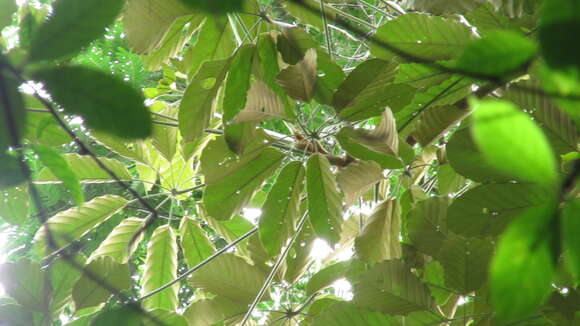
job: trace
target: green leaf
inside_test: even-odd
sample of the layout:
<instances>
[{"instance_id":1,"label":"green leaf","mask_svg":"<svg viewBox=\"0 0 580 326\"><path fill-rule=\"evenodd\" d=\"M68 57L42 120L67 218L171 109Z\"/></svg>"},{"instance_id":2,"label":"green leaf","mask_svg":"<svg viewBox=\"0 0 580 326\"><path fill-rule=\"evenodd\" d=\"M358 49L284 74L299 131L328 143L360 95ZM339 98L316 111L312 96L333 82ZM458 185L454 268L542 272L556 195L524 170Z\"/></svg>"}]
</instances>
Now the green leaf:
<instances>
[{"instance_id":1,"label":"green leaf","mask_svg":"<svg viewBox=\"0 0 580 326\"><path fill-rule=\"evenodd\" d=\"M462 14L467 13L476 9L488 0L408 0L405 2L410 8L421 11L432 13L437 15L448 14Z\"/></svg>"},{"instance_id":2,"label":"green leaf","mask_svg":"<svg viewBox=\"0 0 580 326\"><path fill-rule=\"evenodd\" d=\"M234 38L230 27L228 18L223 16L207 16L198 34L196 43L185 53L183 61L189 76L195 76L204 61L213 61L227 58L234 52L235 46Z\"/></svg>"},{"instance_id":3,"label":"green leaf","mask_svg":"<svg viewBox=\"0 0 580 326\"><path fill-rule=\"evenodd\" d=\"M377 149L384 149L385 144L383 142L379 142L371 137L368 137L369 135L366 131L356 130L350 127L344 127L335 135L336 139L344 150L352 156L361 160L374 161L378 163L383 169L397 169L403 167L403 162L397 157L392 154L377 151Z\"/></svg>"},{"instance_id":4,"label":"green leaf","mask_svg":"<svg viewBox=\"0 0 580 326\"><path fill-rule=\"evenodd\" d=\"M313 49L309 49L302 60L295 64L288 67L280 72L277 77L277 82L286 92L291 97L306 103L313 99L316 85L317 73L317 52Z\"/></svg>"},{"instance_id":5,"label":"green leaf","mask_svg":"<svg viewBox=\"0 0 580 326\"><path fill-rule=\"evenodd\" d=\"M467 294L480 289L487 280L487 276L488 266L494 249L493 245L490 241L473 238L465 238L450 234L441 247L438 259L443 267L445 272L445 284L448 288L453 289L462 294Z\"/></svg>"},{"instance_id":6,"label":"green leaf","mask_svg":"<svg viewBox=\"0 0 580 326\"><path fill-rule=\"evenodd\" d=\"M448 197L432 197L418 203L408 214L406 218L406 228L409 237L418 250L433 257L437 257L438 253L446 238L448 233L446 221L448 208L450 200Z\"/></svg>"},{"instance_id":7,"label":"green leaf","mask_svg":"<svg viewBox=\"0 0 580 326\"><path fill-rule=\"evenodd\" d=\"M250 81L252 64L255 53L255 47L252 45L244 45L237 50L231 62L225 87L225 91L223 107L224 115L224 121L228 122L234 119L244 108L246 104L248 91L250 88Z\"/></svg>"},{"instance_id":8,"label":"green leaf","mask_svg":"<svg viewBox=\"0 0 580 326\"><path fill-rule=\"evenodd\" d=\"M447 219L447 224L450 230L458 234L470 237L478 237L497 236L505 229L507 225L526 209L541 206L552 196L551 191L539 186L531 184L503 183L481 185L470 190L455 200L449 208Z\"/></svg>"},{"instance_id":9,"label":"green leaf","mask_svg":"<svg viewBox=\"0 0 580 326\"><path fill-rule=\"evenodd\" d=\"M299 210L300 198L303 190L304 170L303 164L297 160L288 164L282 169L270 191L262 208L262 213L259 223L259 235L264 248L272 256L276 256L286 244L288 239L293 235L296 223L299 217Z\"/></svg>"},{"instance_id":10,"label":"green leaf","mask_svg":"<svg viewBox=\"0 0 580 326\"><path fill-rule=\"evenodd\" d=\"M218 60L216 61L208 61L203 64L188 86L183 96L179 109L179 128L185 142L192 142L197 140L204 134L205 130L209 125L213 110L213 106L214 100L220 88L228 70L230 60Z\"/></svg>"},{"instance_id":11,"label":"green leaf","mask_svg":"<svg viewBox=\"0 0 580 326\"><path fill-rule=\"evenodd\" d=\"M353 303L358 307L374 311L378 311L390 314L407 314L416 311L434 311L435 302L431 296L428 288L413 274L408 266L400 260L390 260L375 265L367 272L361 276L358 282L354 284L354 295Z\"/></svg>"},{"instance_id":12,"label":"green leaf","mask_svg":"<svg viewBox=\"0 0 580 326\"><path fill-rule=\"evenodd\" d=\"M499 318L510 321L526 317L534 313L547 298L553 290L551 283L553 279L556 259L553 246L558 239L552 221L555 212L552 203L532 208L522 213L503 235L500 239L496 253L491 265L490 274L491 296L493 306Z\"/></svg>"},{"instance_id":13,"label":"green leaf","mask_svg":"<svg viewBox=\"0 0 580 326\"><path fill-rule=\"evenodd\" d=\"M33 145L33 150L38 156L40 161L58 178L71 193L76 205L79 206L84 203L84 194L77 176L63 156L57 151L48 146L38 145Z\"/></svg>"},{"instance_id":14,"label":"green leaf","mask_svg":"<svg viewBox=\"0 0 580 326\"><path fill-rule=\"evenodd\" d=\"M74 153L63 155L64 160L69 167L74 167L74 175L79 179L81 183L101 183L116 182L107 172L103 171L95 161L91 157L81 155ZM124 164L117 160L101 157L98 159L121 180L131 180L132 178ZM50 169L42 169L38 175L34 183L43 184L59 183L61 181Z\"/></svg>"},{"instance_id":15,"label":"green leaf","mask_svg":"<svg viewBox=\"0 0 580 326\"><path fill-rule=\"evenodd\" d=\"M542 128L549 140L554 150L558 154L563 154L577 150L579 139L577 126L570 117L566 114L555 104L553 100L541 92L530 92L529 89L541 89L541 82L535 79L521 81L514 85L504 94L504 98L510 100L524 110L532 115L534 119Z\"/></svg>"},{"instance_id":16,"label":"green leaf","mask_svg":"<svg viewBox=\"0 0 580 326\"><path fill-rule=\"evenodd\" d=\"M27 326L34 325L33 316L30 310L15 304L2 304L0 307L0 318L6 325L15 326Z\"/></svg>"},{"instance_id":17,"label":"green leaf","mask_svg":"<svg viewBox=\"0 0 580 326\"><path fill-rule=\"evenodd\" d=\"M151 135L152 127L150 114L144 104L144 100L141 94L120 80L100 71L78 66L63 66L56 68L47 68L34 72L34 78L44 83L44 87L48 90L54 100L64 107L66 113L80 115L88 127L115 135L122 138L130 139L145 138Z\"/></svg>"},{"instance_id":18,"label":"green leaf","mask_svg":"<svg viewBox=\"0 0 580 326\"><path fill-rule=\"evenodd\" d=\"M98 257L106 256L111 258L120 264L124 264L128 262L129 258L143 238L143 233L135 239L133 239L137 232L141 231L145 224L145 220L140 218L133 217L122 220L101 243L97 249L92 253L88 260L88 261L92 261ZM130 241L133 241L133 247L129 248Z\"/></svg>"},{"instance_id":19,"label":"green leaf","mask_svg":"<svg viewBox=\"0 0 580 326\"><path fill-rule=\"evenodd\" d=\"M511 31L498 31L489 33L482 38L471 42L460 57L456 65L457 68L463 71L494 77L495 76L504 76L522 69L529 62L533 59L538 50L537 45L531 40L519 33Z\"/></svg>"},{"instance_id":20,"label":"green leaf","mask_svg":"<svg viewBox=\"0 0 580 326\"><path fill-rule=\"evenodd\" d=\"M295 17L304 24L311 25L315 27L320 31L324 32L325 28L325 22L322 18L322 14L320 4L315 1L311 0L298 0L294 1L285 1L284 4L285 9L293 16ZM325 15L329 21L334 21L336 18L336 13L333 11L325 8Z\"/></svg>"},{"instance_id":21,"label":"green leaf","mask_svg":"<svg viewBox=\"0 0 580 326\"><path fill-rule=\"evenodd\" d=\"M19 81L13 76L9 74L7 69L1 69L0 74L0 157L4 158L6 150L20 140L25 130L26 122L26 112L24 102L18 88L20 85ZM0 53L0 64L4 64L5 59ZM18 139L14 139L14 136L18 136ZM13 129L15 134L11 133Z\"/></svg>"},{"instance_id":22,"label":"green leaf","mask_svg":"<svg viewBox=\"0 0 580 326\"><path fill-rule=\"evenodd\" d=\"M380 165L373 161L366 161L362 160L348 164L345 168L339 169L336 179L340 189L341 189L345 197L345 207L349 207L368 190L383 179L383 171Z\"/></svg>"},{"instance_id":23,"label":"green leaf","mask_svg":"<svg viewBox=\"0 0 580 326\"><path fill-rule=\"evenodd\" d=\"M213 217L220 220L226 220L243 208L265 180L276 170L283 159L284 155L278 151L271 148L267 148L261 151L257 151L257 155L253 153L248 155L243 156L237 161L231 162L232 157L220 156L219 152L226 154L229 150L223 148L219 149L218 142L223 142L223 138L219 138L213 142L216 146L215 149L219 159L213 161L208 157L208 163L213 165L213 171L209 173L208 169L204 169L204 165L202 162L202 171L206 177L206 182L207 186L205 190L203 200L204 206L208 214ZM214 147L207 146L203 155L212 155L215 153L209 154Z\"/></svg>"},{"instance_id":24,"label":"green leaf","mask_svg":"<svg viewBox=\"0 0 580 326\"><path fill-rule=\"evenodd\" d=\"M0 0L0 30L1 30L12 23L12 19L13 15L18 9L19 8L15 1L9 0Z\"/></svg>"},{"instance_id":25,"label":"green leaf","mask_svg":"<svg viewBox=\"0 0 580 326\"><path fill-rule=\"evenodd\" d=\"M45 295L49 285L45 283L45 276L39 264L26 259L21 259L16 262L0 264L0 280L5 291L17 302L25 308L36 311L44 312L47 308L46 295Z\"/></svg>"},{"instance_id":26,"label":"green leaf","mask_svg":"<svg viewBox=\"0 0 580 326\"><path fill-rule=\"evenodd\" d=\"M252 301L265 281L266 276L264 272L257 267L249 264L243 259L232 254L222 254L206 266L191 275L190 282L193 287L201 289L243 304L247 304ZM267 293L262 300L268 300L269 296Z\"/></svg>"},{"instance_id":27,"label":"green leaf","mask_svg":"<svg viewBox=\"0 0 580 326\"><path fill-rule=\"evenodd\" d=\"M511 175L523 181L535 182L548 185L554 185L558 182L557 164L552 150L545 136L540 129L529 117L510 102L489 100L475 103L473 134L475 140L487 161L498 170L506 174Z\"/></svg>"},{"instance_id":28,"label":"green leaf","mask_svg":"<svg viewBox=\"0 0 580 326\"><path fill-rule=\"evenodd\" d=\"M456 173L453 169L449 164L444 164L439 166L438 173L437 171L438 184L437 188L440 195L447 195L456 193L462 189L466 184L466 179L462 176Z\"/></svg>"},{"instance_id":29,"label":"green leaf","mask_svg":"<svg viewBox=\"0 0 580 326\"><path fill-rule=\"evenodd\" d=\"M580 11L578 7L578 3L574 0L556 0L546 3L542 8L540 20L539 38L543 56L549 66L555 70L565 70L571 68L576 70L580 68L580 61L576 55L579 51L578 44L574 41L574 36L580 29L580 24L578 20L580 17Z\"/></svg>"},{"instance_id":30,"label":"green leaf","mask_svg":"<svg viewBox=\"0 0 580 326\"><path fill-rule=\"evenodd\" d=\"M27 119L26 130L24 137L34 143L39 143L48 146L59 146L71 142L71 137L60 126L54 117L41 112L29 112L27 114ZM27 104L27 108L34 108L36 107L29 104ZM41 110L44 106L39 106Z\"/></svg>"},{"instance_id":31,"label":"green leaf","mask_svg":"<svg viewBox=\"0 0 580 326\"><path fill-rule=\"evenodd\" d=\"M0 178L0 189L10 188L21 184L27 180L27 178L24 174L22 170L22 166L18 159L10 154L0 153L0 175L2 175L2 178Z\"/></svg>"},{"instance_id":32,"label":"green leaf","mask_svg":"<svg viewBox=\"0 0 580 326\"><path fill-rule=\"evenodd\" d=\"M41 254L45 255L68 245L73 241L77 240L124 208L128 201L121 197L114 195L104 195L106 196L97 197L80 207L75 207L56 214L52 217L39 229L34 237L34 240ZM49 230L54 246L52 248L48 242L47 229Z\"/></svg>"},{"instance_id":33,"label":"green leaf","mask_svg":"<svg viewBox=\"0 0 580 326\"><path fill-rule=\"evenodd\" d=\"M469 27L461 23L439 17L416 13L412 13L396 17L398 18L389 21L380 27L374 37L371 47L371 51L376 57L387 60L395 58L399 60L412 61L417 61L416 59L431 61L451 59L459 55L472 38ZM404 56L402 52L414 57L411 58ZM383 46L383 44L389 44L388 48Z\"/></svg>"},{"instance_id":34,"label":"green leaf","mask_svg":"<svg viewBox=\"0 0 580 326\"><path fill-rule=\"evenodd\" d=\"M434 144L459 122L469 115L471 111L458 108L457 106L451 105L447 106L440 106L430 107L422 113L417 121L413 135L424 148Z\"/></svg>"},{"instance_id":35,"label":"green leaf","mask_svg":"<svg viewBox=\"0 0 580 326\"><path fill-rule=\"evenodd\" d=\"M172 126L169 126L154 124L152 132L152 143L153 145L167 161L171 162L178 150L178 129ZM150 109L154 112L173 118L177 118L178 111L176 106L166 104L166 103L158 101L151 105Z\"/></svg>"},{"instance_id":36,"label":"green leaf","mask_svg":"<svg viewBox=\"0 0 580 326\"><path fill-rule=\"evenodd\" d=\"M16 186L18 187L8 188L0 191L0 216L3 221L16 225L21 225L29 218L30 196L26 188L22 186Z\"/></svg>"},{"instance_id":37,"label":"green leaf","mask_svg":"<svg viewBox=\"0 0 580 326\"><path fill-rule=\"evenodd\" d=\"M85 259L83 255L76 255L76 256L64 259L59 259L53 262L50 266L50 272L46 271L50 276L52 295L52 300L50 305L50 309L53 314L56 314L62 311L71 300L74 286L81 276L81 270L77 267L83 265Z\"/></svg>"},{"instance_id":38,"label":"green leaf","mask_svg":"<svg viewBox=\"0 0 580 326\"><path fill-rule=\"evenodd\" d=\"M252 83L250 88L247 93L247 100L243 109L236 117L233 121L238 122L245 122L260 121L274 119L281 119L286 118L286 104L282 101L277 93L265 83L259 80L254 80Z\"/></svg>"},{"instance_id":39,"label":"green leaf","mask_svg":"<svg viewBox=\"0 0 580 326\"><path fill-rule=\"evenodd\" d=\"M192 267L195 266L208 257L215 251L214 246L210 240L207 237L204 230L198 225L198 222L191 217L187 216L182 219L179 229L180 239L180 244L183 254L188 266Z\"/></svg>"},{"instance_id":40,"label":"green leaf","mask_svg":"<svg viewBox=\"0 0 580 326\"><path fill-rule=\"evenodd\" d=\"M156 326L160 324L169 326L188 326L186 318L182 315L174 312L161 309L157 309L155 310L149 311L141 318L143 322L143 326Z\"/></svg>"},{"instance_id":41,"label":"green leaf","mask_svg":"<svg viewBox=\"0 0 580 326\"><path fill-rule=\"evenodd\" d=\"M203 299L191 303L183 315L188 320L189 325L204 326L212 326L218 324L222 321L226 322L233 321L243 317L243 313L247 310L247 305L233 301L224 297L217 296L210 299Z\"/></svg>"},{"instance_id":42,"label":"green leaf","mask_svg":"<svg viewBox=\"0 0 580 326\"><path fill-rule=\"evenodd\" d=\"M75 285L73 289L72 295L76 310L77 311L87 308L96 306L106 301L112 295L122 290L130 289L131 281L129 273L129 268L127 264L119 264L109 257L103 256L94 260L84 267L81 278Z\"/></svg>"},{"instance_id":43,"label":"green leaf","mask_svg":"<svg viewBox=\"0 0 580 326\"><path fill-rule=\"evenodd\" d=\"M220 15L224 15L229 12L240 11L243 7L244 0L224 0L217 2L210 0L179 0L184 4L192 8L193 9L205 12L209 14Z\"/></svg>"},{"instance_id":44,"label":"green leaf","mask_svg":"<svg viewBox=\"0 0 580 326\"><path fill-rule=\"evenodd\" d=\"M336 281L342 278L356 276L364 271L365 264L358 260L349 260L336 263L326 267L317 272L311 277L306 285L306 294L310 296L332 285Z\"/></svg>"},{"instance_id":45,"label":"green leaf","mask_svg":"<svg viewBox=\"0 0 580 326\"><path fill-rule=\"evenodd\" d=\"M143 286L142 291L144 295L149 293L177 278L178 250L176 240L176 235L169 225L159 226L153 233L148 249L144 267L143 278ZM143 305L147 310L162 309L173 311L177 308L179 302L178 295L179 285L176 284L144 300Z\"/></svg>"},{"instance_id":46,"label":"green leaf","mask_svg":"<svg viewBox=\"0 0 580 326\"><path fill-rule=\"evenodd\" d=\"M578 214L580 211L580 199L574 199L565 203L565 204L561 212L562 224L561 231L563 239L564 252L568 261L568 265L576 280L580 280L580 238L576 235L576 231L580 229L580 218Z\"/></svg>"},{"instance_id":47,"label":"green leaf","mask_svg":"<svg viewBox=\"0 0 580 326\"><path fill-rule=\"evenodd\" d=\"M130 0L125 7L123 15L123 23L124 31L127 36L127 42L130 49L134 52L140 54L148 54L155 50L160 46L165 35L167 34L175 20L180 17L192 14L192 10L184 5L178 0Z\"/></svg>"},{"instance_id":48,"label":"green leaf","mask_svg":"<svg viewBox=\"0 0 580 326\"><path fill-rule=\"evenodd\" d=\"M355 241L355 248L356 252L360 258L371 263L377 263L385 260L401 258L402 252L399 236L401 229L401 208L398 201L389 199L381 203L376 207L371 215L366 222L360 234Z\"/></svg>"},{"instance_id":49,"label":"green leaf","mask_svg":"<svg viewBox=\"0 0 580 326\"><path fill-rule=\"evenodd\" d=\"M92 41L102 36L105 32L105 28L114 22L116 18L120 13L125 3L123 0L88 0L80 2L73 0L59 0L54 4L53 13L49 20L39 27L32 41L30 48L30 61L50 60L57 59L80 52L81 48L88 45Z\"/></svg>"},{"instance_id":50,"label":"green leaf","mask_svg":"<svg viewBox=\"0 0 580 326\"><path fill-rule=\"evenodd\" d=\"M335 178L331 170L330 164L327 158L320 154L314 154L308 159L306 176L307 184L307 192L309 215L309 219L316 234L323 239L327 241L332 247L340 238L341 228L343 223L342 212L343 207L342 196L338 189Z\"/></svg>"},{"instance_id":51,"label":"green leaf","mask_svg":"<svg viewBox=\"0 0 580 326\"><path fill-rule=\"evenodd\" d=\"M148 318L141 315L140 307L135 304L128 304L119 307L111 308L106 308L101 311L89 324L89 326L107 326L116 325L137 326L141 326L141 321Z\"/></svg>"},{"instance_id":52,"label":"green leaf","mask_svg":"<svg viewBox=\"0 0 580 326\"><path fill-rule=\"evenodd\" d=\"M447 152L446 152L449 163L454 170L461 175L477 182L498 181L507 181L512 179L501 173L491 165L485 161L484 156L478 148L474 141L470 128L464 128L455 132L446 146Z\"/></svg>"},{"instance_id":53,"label":"green leaf","mask_svg":"<svg viewBox=\"0 0 580 326\"><path fill-rule=\"evenodd\" d=\"M314 319L313 326L347 326L351 325L364 326L399 326L400 324L398 320L394 317L380 312L358 308L356 305L348 302L339 302L326 309Z\"/></svg>"}]
</instances>

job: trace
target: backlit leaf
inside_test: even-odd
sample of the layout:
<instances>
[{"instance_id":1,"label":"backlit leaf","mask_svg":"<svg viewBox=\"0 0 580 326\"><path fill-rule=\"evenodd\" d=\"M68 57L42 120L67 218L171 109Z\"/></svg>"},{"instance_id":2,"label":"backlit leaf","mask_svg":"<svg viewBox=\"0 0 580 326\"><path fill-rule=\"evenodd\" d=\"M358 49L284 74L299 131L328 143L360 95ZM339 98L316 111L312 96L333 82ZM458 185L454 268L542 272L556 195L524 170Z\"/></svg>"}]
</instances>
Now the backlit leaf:
<instances>
[{"instance_id":1,"label":"backlit leaf","mask_svg":"<svg viewBox=\"0 0 580 326\"><path fill-rule=\"evenodd\" d=\"M355 249L358 255L362 259L371 263L377 263L385 260L401 258L402 251L399 238L401 230L401 209L398 201L394 200L387 200L377 206L366 222L360 234L355 241Z\"/></svg>"},{"instance_id":2,"label":"backlit leaf","mask_svg":"<svg viewBox=\"0 0 580 326\"><path fill-rule=\"evenodd\" d=\"M129 258L143 237L143 233L136 239L132 239L141 229L144 226L145 220L140 218L126 218L118 224L91 255L88 260L91 261L101 256L106 256L111 258L121 264L127 263ZM129 248L130 241L133 241L133 247Z\"/></svg>"},{"instance_id":3,"label":"backlit leaf","mask_svg":"<svg viewBox=\"0 0 580 326\"><path fill-rule=\"evenodd\" d=\"M16 262L0 264L0 280L5 291L21 305L31 310L43 312L47 307L47 298L46 294L48 289L48 284L45 283L46 278L39 264L26 259L21 259Z\"/></svg>"},{"instance_id":4,"label":"backlit leaf","mask_svg":"<svg viewBox=\"0 0 580 326\"><path fill-rule=\"evenodd\" d=\"M74 167L73 171L74 173L81 183L101 183L116 182L107 172L103 171L91 157L72 153L68 154L64 154L63 157L69 167ZM121 180L131 180L132 178L128 170L120 161L108 158L100 157L99 160L117 176ZM42 169L35 181L35 183L44 184L57 183L61 182L50 169Z\"/></svg>"},{"instance_id":5,"label":"backlit leaf","mask_svg":"<svg viewBox=\"0 0 580 326\"><path fill-rule=\"evenodd\" d=\"M38 145L34 145L33 148L42 163L50 170L52 174L58 178L71 193L76 205L81 206L84 202L84 196L78 176L76 174L65 158L57 151L48 146Z\"/></svg>"},{"instance_id":6,"label":"backlit leaf","mask_svg":"<svg viewBox=\"0 0 580 326\"><path fill-rule=\"evenodd\" d=\"M191 217L184 217L181 222L179 230L180 238L180 244L184 257L187 262L188 266L192 267L195 266L209 256L215 251L213 244L207 237L204 230L198 225L198 222Z\"/></svg>"}]
</instances>

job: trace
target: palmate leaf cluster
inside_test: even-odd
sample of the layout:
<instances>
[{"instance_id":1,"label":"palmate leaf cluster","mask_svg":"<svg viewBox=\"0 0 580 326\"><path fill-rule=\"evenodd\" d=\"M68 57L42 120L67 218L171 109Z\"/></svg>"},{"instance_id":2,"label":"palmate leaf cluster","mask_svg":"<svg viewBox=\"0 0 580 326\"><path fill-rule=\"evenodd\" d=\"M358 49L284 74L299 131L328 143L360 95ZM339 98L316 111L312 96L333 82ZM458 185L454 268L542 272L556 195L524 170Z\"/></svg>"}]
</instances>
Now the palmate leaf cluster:
<instances>
[{"instance_id":1,"label":"palmate leaf cluster","mask_svg":"<svg viewBox=\"0 0 580 326\"><path fill-rule=\"evenodd\" d=\"M573 0L356 0L82 0L31 1L20 6L11 0L0 0L0 28L4 28L0 58L0 218L11 249L0 266L0 280L6 293L0 302L0 325L91 325L201 325L428 326L580 325L580 188L579 184L580 52L575 38L580 24L580 2ZM321 240L329 245L329 254L321 259L311 252ZM353 293L345 296L335 289L340 282L350 284Z\"/></svg>"}]
</instances>

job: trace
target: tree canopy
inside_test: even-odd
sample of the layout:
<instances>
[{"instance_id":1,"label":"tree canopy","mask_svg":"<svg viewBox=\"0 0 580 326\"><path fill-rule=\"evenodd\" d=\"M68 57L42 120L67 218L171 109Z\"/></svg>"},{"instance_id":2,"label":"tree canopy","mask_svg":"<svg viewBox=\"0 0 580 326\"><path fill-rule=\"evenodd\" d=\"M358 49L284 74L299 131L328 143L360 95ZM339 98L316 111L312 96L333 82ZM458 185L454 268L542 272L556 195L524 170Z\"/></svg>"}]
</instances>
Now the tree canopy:
<instances>
[{"instance_id":1,"label":"tree canopy","mask_svg":"<svg viewBox=\"0 0 580 326\"><path fill-rule=\"evenodd\" d=\"M580 45L580 0L22 0L0 0L0 245L0 325L21 326L251 326L441 326L580 325Z\"/></svg>"}]
</instances>

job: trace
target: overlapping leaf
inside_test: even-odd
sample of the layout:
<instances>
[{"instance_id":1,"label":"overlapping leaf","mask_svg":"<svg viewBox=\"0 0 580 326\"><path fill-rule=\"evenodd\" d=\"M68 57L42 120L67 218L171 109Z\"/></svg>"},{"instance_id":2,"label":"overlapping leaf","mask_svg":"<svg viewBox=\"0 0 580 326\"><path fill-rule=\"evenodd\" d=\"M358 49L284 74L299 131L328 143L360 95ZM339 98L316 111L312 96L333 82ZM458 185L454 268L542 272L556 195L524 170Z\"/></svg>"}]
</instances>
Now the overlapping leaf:
<instances>
[{"instance_id":1,"label":"overlapping leaf","mask_svg":"<svg viewBox=\"0 0 580 326\"><path fill-rule=\"evenodd\" d=\"M127 263L129 258L143 238L143 232L138 238L133 239L136 234L141 230L145 223L145 220L140 218L126 218L118 225L117 225L99 246L91 255L88 260L91 261L101 256L106 256L111 258L121 264ZM130 248L131 241L133 241L133 247Z\"/></svg>"}]
</instances>

